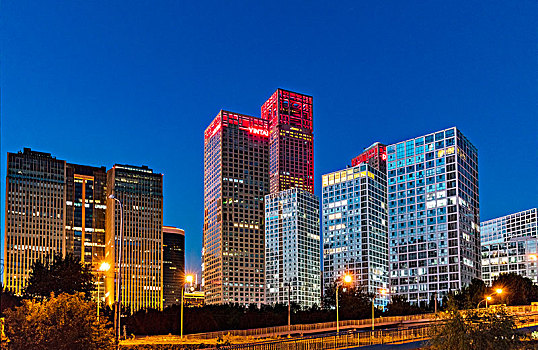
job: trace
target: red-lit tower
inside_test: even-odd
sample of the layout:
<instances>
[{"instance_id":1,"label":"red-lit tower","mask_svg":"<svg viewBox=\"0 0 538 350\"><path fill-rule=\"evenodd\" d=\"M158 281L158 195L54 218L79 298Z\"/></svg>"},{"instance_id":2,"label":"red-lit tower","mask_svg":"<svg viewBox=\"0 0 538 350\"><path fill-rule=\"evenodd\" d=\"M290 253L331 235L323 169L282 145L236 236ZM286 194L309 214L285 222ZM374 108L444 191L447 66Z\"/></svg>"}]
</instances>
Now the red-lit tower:
<instances>
[{"instance_id":1,"label":"red-lit tower","mask_svg":"<svg viewBox=\"0 0 538 350\"><path fill-rule=\"evenodd\" d=\"M204 132L204 217L202 263L202 281L206 304L216 304L237 303L245 305L253 303L260 305L264 300L264 237L264 196L269 192L269 154L268 145L269 134L268 121L254 117L225 111L221 111Z\"/></svg>"},{"instance_id":2,"label":"red-lit tower","mask_svg":"<svg viewBox=\"0 0 538 350\"><path fill-rule=\"evenodd\" d=\"M312 97L302 94L281 89L277 90L261 107L261 115L262 119L269 121L270 134L269 139L270 156L269 164L270 192L273 193L296 187L314 194L314 169L313 146L313 112Z\"/></svg>"},{"instance_id":3,"label":"red-lit tower","mask_svg":"<svg viewBox=\"0 0 538 350\"><path fill-rule=\"evenodd\" d=\"M362 163L366 163L374 167L384 173L386 172L387 157L386 150L386 145L376 142L367 148L358 156L352 159L352 166L354 167Z\"/></svg>"}]
</instances>

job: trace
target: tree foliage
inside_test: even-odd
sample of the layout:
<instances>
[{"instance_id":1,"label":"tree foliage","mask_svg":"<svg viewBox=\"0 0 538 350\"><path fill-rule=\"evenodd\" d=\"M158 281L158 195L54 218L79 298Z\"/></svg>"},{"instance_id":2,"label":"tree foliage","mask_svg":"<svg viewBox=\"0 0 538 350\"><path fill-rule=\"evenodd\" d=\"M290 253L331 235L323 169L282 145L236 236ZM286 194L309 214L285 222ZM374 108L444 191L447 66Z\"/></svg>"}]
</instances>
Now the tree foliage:
<instances>
[{"instance_id":1,"label":"tree foliage","mask_svg":"<svg viewBox=\"0 0 538 350\"><path fill-rule=\"evenodd\" d=\"M56 295L63 293L73 294L80 293L84 293L86 300L91 300L91 293L95 290L94 279L90 266L79 261L69 254L64 258L60 255L55 255L52 260L46 258L45 262L38 261L33 264L27 285L24 292L27 297L42 299L48 297L52 292Z\"/></svg>"},{"instance_id":2,"label":"tree foliage","mask_svg":"<svg viewBox=\"0 0 538 350\"><path fill-rule=\"evenodd\" d=\"M437 324L432 326L430 330L430 344L432 349L455 350L479 350L486 349L493 350L497 349L506 350L517 348L520 344L522 335L517 330L516 317L508 313L504 307L497 307L493 309L483 310L473 310L461 311L452 306L450 310L443 314L441 321Z\"/></svg>"},{"instance_id":3,"label":"tree foliage","mask_svg":"<svg viewBox=\"0 0 538 350\"><path fill-rule=\"evenodd\" d=\"M339 313L340 319L358 319L371 317L371 306L373 295L374 294L365 292L362 288L353 286L349 287L345 286L339 286L338 295L339 293ZM328 309L332 309L336 307L336 293L337 283L332 283L325 288L323 303L324 308Z\"/></svg>"},{"instance_id":4,"label":"tree foliage","mask_svg":"<svg viewBox=\"0 0 538 350\"><path fill-rule=\"evenodd\" d=\"M425 313L426 310L410 303L406 298L400 295L395 295L391 297L391 301L387 305L386 310L384 315L388 316L392 316L411 315L416 314Z\"/></svg>"},{"instance_id":5,"label":"tree foliage","mask_svg":"<svg viewBox=\"0 0 538 350\"><path fill-rule=\"evenodd\" d=\"M513 273L502 274L497 277L492 284L492 292L499 288L503 289L503 293L497 298L499 302L510 306L519 305L528 305L532 302L538 301L538 287L529 278Z\"/></svg>"},{"instance_id":6,"label":"tree foliage","mask_svg":"<svg viewBox=\"0 0 538 350\"><path fill-rule=\"evenodd\" d=\"M56 297L52 295L44 301L24 300L22 306L6 311L6 319L5 332L9 342L9 349L16 350L26 350L30 349L41 350L49 349L64 350L80 350L111 349L114 344L114 333L109 322L104 317L97 321L95 303L86 301L82 293L76 294L62 294Z\"/></svg>"}]
</instances>

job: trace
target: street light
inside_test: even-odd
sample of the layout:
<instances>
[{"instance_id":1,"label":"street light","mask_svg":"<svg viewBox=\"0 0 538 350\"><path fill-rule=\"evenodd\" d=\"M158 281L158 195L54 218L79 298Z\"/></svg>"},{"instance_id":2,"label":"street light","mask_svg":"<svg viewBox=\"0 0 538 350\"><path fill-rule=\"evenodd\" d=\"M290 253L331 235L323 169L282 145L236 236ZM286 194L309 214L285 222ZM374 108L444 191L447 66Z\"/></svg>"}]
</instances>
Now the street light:
<instances>
[{"instance_id":1,"label":"street light","mask_svg":"<svg viewBox=\"0 0 538 350\"><path fill-rule=\"evenodd\" d=\"M488 301L490 301L492 300L492 296L496 294L500 294L499 295L503 293L503 289L499 288L498 287L495 292L488 296L486 296L486 298L482 300L478 303L477 308L478 309L481 303L484 302L485 302L486 308L487 310L488 305Z\"/></svg>"},{"instance_id":2,"label":"street light","mask_svg":"<svg viewBox=\"0 0 538 350\"><path fill-rule=\"evenodd\" d=\"M112 194L108 198L118 202L120 206L120 235L118 251L118 273L116 291L116 296L117 300L116 305L116 334L117 342L119 345L119 341L121 332L120 320L121 322L121 285L122 281L121 274L123 235L123 205L121 201Z\"/></svg>"},{"instance_id":3,"label":"street light","mask_svg":"<svg viewBox=\"0 0 538 350\"><path fill-rule=\"evenodd\" d=\"M185 275L185 280L182 284L181 291L181 306L180 308L181 312L180 320L181 318L180 334L180 338L183 339L183 317L184 311L183 313L184 301L184 294L185 284L188 283L192 284L194 279L194 276L192 275L187 275L186 277Z\"/></svg>"},{"instance_id":4,"label":"street light","mask_svg":"<svg viewBox=\"0 0 538 350\"><path fill-rule=\"evenodd\" d=\"M336 307L337 325L337 333L339 333L339 310L338 297L338 293L339 285L337 281L336 288ZM343 282L349 284L352 280L352 279L351 275L347 274L343 276Z\"/></svg>"},{"instance_id":5,"label":"street light","mask_svg":"<svg viewBox=\"0 0 538 350\"><path fill-rule=\"evenodd\" d=\"M97 320L99 323L100 315L100 296L99 279L100 275L98 273L98 277L97 296ZM108 262L103 262L100 266L98 270L100 272L106 273L110 268L110 264L106 263Z\"/></svg>"},{"instance_id":6,"label":"street light","mask_svg":"<svg viewBox=\"0 0 538 350\"><path fill-rule=\"evenodd\" d=\"M377 294L374 294L372 298L372 331L373 331L375 327L374 324L374 304L375 296L376 298ZM388 294L388 290L383 288L384 289L380 289L378 294L383 296L387 294Z\"/></svg>"}]
</instances>

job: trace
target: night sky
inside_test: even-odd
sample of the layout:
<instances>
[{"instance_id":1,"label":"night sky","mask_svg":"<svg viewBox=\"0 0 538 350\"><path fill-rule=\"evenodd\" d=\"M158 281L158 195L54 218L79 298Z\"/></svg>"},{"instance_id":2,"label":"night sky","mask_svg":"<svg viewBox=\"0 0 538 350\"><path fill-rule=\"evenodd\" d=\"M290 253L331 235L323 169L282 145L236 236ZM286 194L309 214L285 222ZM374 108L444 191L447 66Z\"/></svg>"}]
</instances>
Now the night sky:
<instances>
[{"instance_id":1,"label":"night sky","mask_svg":"<svg viewBox=\"0 0 538 350\"><path fill-rule=\"evenodd\" d=\"M4 230L6 154L28 146L74 163L111 167L115 163L145 165L164 174L164 224L186 229L187 270L200 272L203 212L203 131L221 109L259 116L261 104L279 87L314 96L314 114L316 193L320 194L321 174L345 168L352 158L375 141L392 143L456 125L479 150L480 216L484 220L537 206L538 190L538 3L533 0L503 1L270 1L265 5L255 1L41 1L7 0L0 2L1 30L1 174L2 235Z\"/></svg>"}]
</instances>

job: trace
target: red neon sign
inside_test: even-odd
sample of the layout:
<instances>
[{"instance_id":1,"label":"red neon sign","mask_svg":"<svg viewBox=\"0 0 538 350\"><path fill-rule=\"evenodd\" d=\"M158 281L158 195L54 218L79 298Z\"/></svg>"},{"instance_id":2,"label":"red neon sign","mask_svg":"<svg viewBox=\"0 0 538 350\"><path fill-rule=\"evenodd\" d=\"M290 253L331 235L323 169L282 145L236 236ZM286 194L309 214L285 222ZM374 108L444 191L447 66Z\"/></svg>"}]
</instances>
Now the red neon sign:
<instances>
[{"instance_id":1,"label":"red neon sign","mask_svg":"<svg viewBox=\"0 0 538 350\"><path fill-rule=\"evenodd\" d=\"M355 166L359 164L367 162L370 159L374 157L379 156L381 160L386 161L387 158L385 146L380 145L379 146L373 147L364 152L360 155L352 159L352 166Z\"/></svg>"},{"instance_id":2,"label":"red neon sign","mask_svg":"<svg viewBox=\"0 0 538 350\"><path fill-rule=\"evenodd\" d=\"M214 120L206 130L205 133L205 139L207 139L213 137L219 130L221 126L221 122L220 117L219 118Z\"/></svg>"},{"instance_id":3,"label":"red neon sign","mask_svg":"<svg viewBox=\"0 0 538 350\"><path fill-rule=\"evenodd\" d=\"M267 137L269 136L269 130L261 128L251 126L247 128L250 134Z\"/></svg>"}]
</instances>

